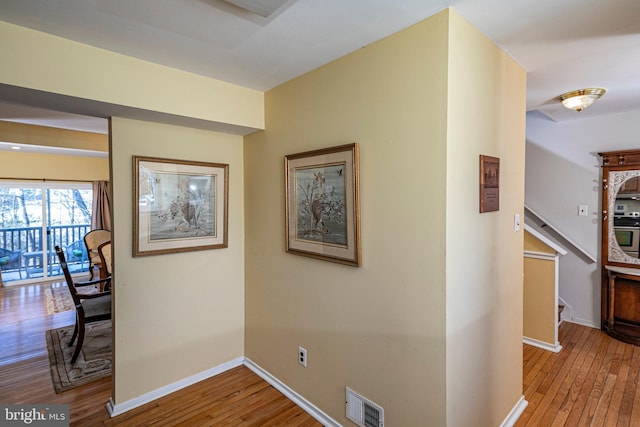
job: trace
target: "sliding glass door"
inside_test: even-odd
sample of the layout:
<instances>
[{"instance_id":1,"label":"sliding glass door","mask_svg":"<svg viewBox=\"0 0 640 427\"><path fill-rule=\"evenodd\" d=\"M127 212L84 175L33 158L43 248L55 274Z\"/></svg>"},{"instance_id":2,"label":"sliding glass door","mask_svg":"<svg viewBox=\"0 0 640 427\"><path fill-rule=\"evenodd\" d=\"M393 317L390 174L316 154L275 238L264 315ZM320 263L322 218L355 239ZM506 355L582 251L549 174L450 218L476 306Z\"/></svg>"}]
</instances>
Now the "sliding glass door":
<instances>
[{"instance_id":1,"label":"sliding glass door","mask_svg":"<svg viewBox=\"0 0 640 427\"><path fill-rule=\"evenodd\" d=\"M32 281L50 278L61 274L54 249L56 245L64 249L67 261L72 272L88 271L88 259L83 239L84 235L90 230L92 198L92 188L91 183L33 182L0 181L0 272L5 283L15 281Z\"/></svg>"}]
</instances>

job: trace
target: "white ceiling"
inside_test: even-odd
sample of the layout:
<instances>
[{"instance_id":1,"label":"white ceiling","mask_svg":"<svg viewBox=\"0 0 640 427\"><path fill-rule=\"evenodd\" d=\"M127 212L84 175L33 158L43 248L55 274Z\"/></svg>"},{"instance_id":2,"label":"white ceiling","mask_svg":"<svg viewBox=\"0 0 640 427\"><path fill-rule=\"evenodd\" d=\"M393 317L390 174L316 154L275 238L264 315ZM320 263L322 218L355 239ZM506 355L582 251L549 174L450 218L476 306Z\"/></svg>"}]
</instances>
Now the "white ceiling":
<instances>
[{"instance_id":1,"label":"white ceiling","mask_svg":"<svg viewBox=\"0 0 640 427\"><path fill-rule=\"evenodd\" d=\"M45 109L31 107L0 101L0 120L15 122L34 125L45 126L81 131L106 134L108 131L108 124L107 119L67 113Z\"/></svg>"},{"instance_id":2,"label":"white ceiling","mask_svg":"<svg viewBox=\"0 0 640 427\"><path fill-rule=\"evenodd\" d=\"M522 65L528 72L527 109L539 111L556 121L591 117L640 109L640 0L286 0L283 6L267 19L218 0L1 0L0 5L0 20L158 63L259 90L267 90L432 15L450 5ZM560 93L585 87L604 87L608 92L600 101L581 113L565 110L555 99ZM14 105L0 103L0 120L34 121L51 126L63 126L65 116L36 110L16 110ZM75 116L70 123L77 129L107 131L105 120L91 122L83 129L82 120Z\"/></svg>"}]
</instances>

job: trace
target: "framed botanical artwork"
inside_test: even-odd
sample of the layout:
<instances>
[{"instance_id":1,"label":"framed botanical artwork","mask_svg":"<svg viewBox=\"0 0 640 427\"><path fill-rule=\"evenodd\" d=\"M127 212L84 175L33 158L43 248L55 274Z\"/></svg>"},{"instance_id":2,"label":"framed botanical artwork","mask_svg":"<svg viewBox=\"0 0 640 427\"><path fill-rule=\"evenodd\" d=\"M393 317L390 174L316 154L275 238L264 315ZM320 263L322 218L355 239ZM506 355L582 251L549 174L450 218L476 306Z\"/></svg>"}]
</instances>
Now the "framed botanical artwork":
<instances>
[{"instance_id":1,"label":"framed botanical artwork","mask_svg":"<svg viewBox=\"0 0 640 427\"><path fill-rule=\"evenodd\" d=\"M479 213L498 211L499 209L499 194L500 158L483 155L480 155L479 178L480 183L479 204Z\"/></svg>"},{"instance_id":2,"label":"framed botanical artwork","mask_svg":"<svg viewBox=\"0 0 640 427\"><path fill-rule=\"evenodd\" d=\"M357 143L350 144L289 155L285 156L286 214L286 252L359 267L361 263L359 190L359 153Z\"/></svg>"},{"instance_id":3,"label":"framed botanical artwork","mask_svg":"<svg viewBox=\"0 0 640 427\"><path fill-rule=\"evenodd\" d=\"M228 177L229 165L223 164L134 156L133 161L134 195L133 206L134 214L133 257L140 256L223 248L228 247Z\"/></svg>"}]
</instances>

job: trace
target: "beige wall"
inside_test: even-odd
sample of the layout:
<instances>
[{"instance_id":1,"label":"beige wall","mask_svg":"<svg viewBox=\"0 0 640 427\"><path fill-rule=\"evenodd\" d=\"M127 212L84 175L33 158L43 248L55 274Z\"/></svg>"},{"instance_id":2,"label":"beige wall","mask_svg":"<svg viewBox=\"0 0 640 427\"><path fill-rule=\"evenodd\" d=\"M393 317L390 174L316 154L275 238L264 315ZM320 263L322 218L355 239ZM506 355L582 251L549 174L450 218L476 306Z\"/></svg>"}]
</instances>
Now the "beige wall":
<instances>
[{"instance_id":1,"label":"beige wall","mask_svg":"<svg viewBox=\"0 0 640 427\"><path fill-rule=\"evenodd\" d=\"M531 253L542 254L543 258L535 257L525 254L524 263L524 294L523 317L523 336L543 342L553 346L557 345L557 327L556 323L557 313L557 287L558 261L555 256L557 252L552 248L527 231L524 232L524 251Z\"/></svg>"},{"instance_id":2,"label":"beige wall","mask_svg":"<svg viewBox=\"0 0 640 427\"><path fill-rule=\"evenodd\" d=\"M525 231L524 236L524 250L527 251L536 252L546 254L555 254L556 251L527 231Z\"/></svg>"},{"instance_id":3,"label":"beige wall","mask_svg":"<svg viewBox=\"0 0 640 427\"><path fill-rule=\"evenodd\" d=\"M108 135L104 134L86 132L43 126L38 126L13 122L4 121L0 121L0 141L10 143L63 148L85 150L108 153Z\"/></svg>"},{"instance_id":4,"label":"beige wall","mask_svg":"<svg viewBox=\"0 0 640 427\"><path fill-rule=\"evenodd\" d=\"M554 260L531 258L524 257L524 297L523 320L523 336L546 343L552 346L556 346L556 320L557 314L556 287L556 265Z\"/></svg>"},{"instance_id":5,"label":"beige wall","mask_svg":"<svg viewBox=\"0 0 640 427\"><path fill-rule=\"evenodd\" d=\"M453 12L445 12L268 92L262 106L262 94L108 52L0 22L0 37L6 66L0 67L0 83L202 119L269 129L242 139L236 136L118 118L112 122L111 164L114 218L115 401L116 405L244 354L340 422L349 425L344 415L344 386L349 386L384 407L387 425L499 425L521 394L522 280L522 233L512 232L513 213L522 213L524 180L524 71ZM230 163L229 249L136 258L132 258L132 154ZM284 155L353 141L360 142L363 267L355 268L284 253ZM477 215L478 154L501 157L501 211ZM297 365L296 355L299 344L308 349L308 368Z\"/></svg>"},{"instance_id":6,"label":"beige wall","mask_svg":"<svg viewBox=\"0 0 640 427\"><path fill-rule=\"evenodd\" d=\"M0 151L0 178L21 179L35 179L85 181L109 180L108 139L107 135L67 130L0 121L0 141L11 143L30 145L47 145L62 148L80 149L105 152L105 157L85 157L60 154L45 154L30 152L26 149L19 151Z\"/></svg>"},{"instance_id":7,"label":"beige wall","mask_svg":"<svg viewBox=\"0 0 640 427\"><path fill-rule=\"evenodd\" d=\"M0 178L19 179L34 179L84 181L109 180L109 162L107 158L90 158L73 156L11 152L2 151L0 155Z\"/></svg>"},{"instance_id":8,"label":"beige wall","mask_svg":"<svg viewBox=\"0 0 640 427\"><path fill-rule=\"evenodd\" d=\"M447 162L446 262L447 376L447 426L498 426L522 396L522 375L523 229L514 233L514 214L518 213L523 221L525 147L526 73L518 64L454 12L451 16L449 31L450 37ZM500 157L500 208L498 212L478 213L479 154Z\"/></svg>"},{"instance_id":9,"label":"beige wall","mask_svg":"<svg viewBox=\"0 0 640 427\"><path fill-rule=\"evenodd\" d=\"M139 110L158 112L180 117L188 117L207 121L260 129L264 127L264 109L262 92L166 67L0 21L0 50L2 54L2 66L0 70L0 84L86 99Z\"/></svg>"},{"instance_id":10,"label":"beige wall","mask_svg":"<svg viewBox=\"0 0 640 427\"><path fill-rule=\"evenodd\" d=\"M115 329L114 403L119 404L244 355L244 270L243 152L241 136L115 118L112 125L111 172L108 159L100 159L98 167L91 159L79 158L82 166L60 156L31 158L23 163L37 164L58 173L45 178L71 179L89 169L101 172L99 178L113 177L114 278L117 283L114 293ZM24 93L25 99L37 92L45 94L48 101L60 101L67 105L77 99L76 112L95 104L141 116L150 111L160 113L154 117L177 117L224 124L229 128L264 128L264 93L135 59L39 32L0 22L0 49L3 54L3 65L0 69L0 96L6 93ZM132 259L132 195L131 158L132 154L230 163L229 247L224 249ZM12 163L17 157L2 153L0 162ZM38 136L21 143L47 143L45 138ZM2 174L23 177L17 171L2 168ZM53 145L65 138L51 137L50 141Z\"/></svg>"},{"instance_id":11,"label":"beige wall","mask_svg":"<svg viewBox=\"0 0 640 427\"><path fill-rule=\"evenodd\" d=\"M386 424L404 426L433 425L499 425L521 396L522 342L522 233L513 233L513 213L522 212L523 196L525 72L502 52L453 13L444 12L266 93L267 131L245 137L246 205L246 355L341 423L350 425L344 414L344 386L348 386L384 407ZM360 143L363 265L357 269L284 253L284 155L354 141ZM501 156L503 163L500 213L478 215L478 157L480 153ZM299 345L308 349L308 368L298 365L295 354Z\"/></svg>"},{"instance_id":12,"label":"beige wall","mask_svg":"<svg viewBox=\"0 0 640 427\"><path fill-rule=\"evenodd\" d=\"M119 404L244 355L244 272L243 150L242 137L199 130L114 118L112 122L111 146L113 187L114 295L114 384L114 403ZM229 164L229 248L132 258L132 155L203 161Z\"/></svg>"}]
</instances>

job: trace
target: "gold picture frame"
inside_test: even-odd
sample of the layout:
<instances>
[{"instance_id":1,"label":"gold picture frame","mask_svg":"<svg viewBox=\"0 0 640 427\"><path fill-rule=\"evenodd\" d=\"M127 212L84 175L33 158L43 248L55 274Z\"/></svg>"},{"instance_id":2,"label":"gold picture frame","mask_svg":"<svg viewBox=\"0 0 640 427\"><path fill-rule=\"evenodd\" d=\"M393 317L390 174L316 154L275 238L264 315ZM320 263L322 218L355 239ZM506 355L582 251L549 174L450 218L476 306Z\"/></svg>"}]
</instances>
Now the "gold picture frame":
<instances>
[{"instance_id":1,"label":"gold picture frame","mask_svg":"<svg viewBox=\"0 0 640 427\"><path fill-rule=\"evenodd\" d=\"M499 190L500 168L500 158L483 155L480 155L480 168L479 179L480 183L479 202L479 212L482 213L495 211L499 211Z\"/></svg>"},{"instance_id":2,"label":"gold picture frame","mask_svg":"<svg viewBox=\"0 0 640 427\"><path fill-rule=\"evenodd\" d=\"M359 149L357 143L344 145L299 153L285 156L286 242L286 252L357 267L361 266L359 179Z\"/></svg>"},{"instance_id":3,"label":"gold picture frame","mask_svg":"<svg viewBox=\"0 0 640 427\"><path fill-rule=\"evenodd\" d=\"M133 156L133 184L134 188L133 211L134 222L133 233L133 257L181 252L226 248L228 244L228 164L223 164L149 157Z\"/></svg>"}]
</instances>

